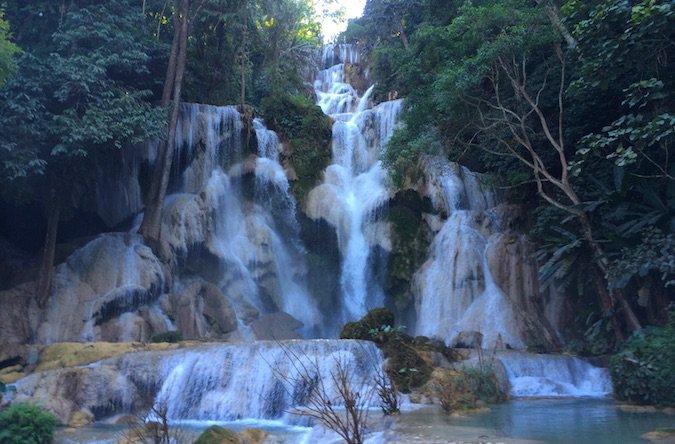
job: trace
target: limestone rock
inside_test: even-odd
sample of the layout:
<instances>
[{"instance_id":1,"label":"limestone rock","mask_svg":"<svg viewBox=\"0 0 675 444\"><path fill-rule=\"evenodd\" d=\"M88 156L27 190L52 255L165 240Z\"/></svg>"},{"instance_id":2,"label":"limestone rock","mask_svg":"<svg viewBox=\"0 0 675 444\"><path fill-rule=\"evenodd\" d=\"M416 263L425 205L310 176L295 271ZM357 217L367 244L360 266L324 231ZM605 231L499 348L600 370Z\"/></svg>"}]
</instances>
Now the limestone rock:
<instances>
[{"instance_id":1,"label":"limestone rock","mask_svg":"<svg viewBox=\"0 0 675 444\"><path fill-rule=\"evenodd\" d=\"M68 423L68 427L80 428L90 424L94 422L94 416L92 412L87 409L80 409L72 414Z\"/></svg>"},{"instance_id":2,"label":"limestone rock","mask_svg":"<svg viewBox=\"0 0 675 444\"><path fill-rule=\"evenodd\" d=\"M171 308L176 327L186 339L193 339L211 337L221 337L237 329L237 319L235 311L230 303L216 286L200 279L191 279L180 293L175 293L170 296Z\"/></svg>"},{"instance_id":3,"label":"limestone rock","mask_svg":"<svg viewBox=\"0 0 675 444\"><path fill-rule=\"evenodd\" d=\"M483 336L480 332L474 331L462 331L457 335L453 341L452 347L459 348L482 348Z\"/></svg>"},{"instance_id":4,"label":"limestone rock","mask_svg":"<svg viewBox=\"0 0 675 444\"><path fill-rule=\"evenodd\" d=\"M43 343L85 340L94 340L102 338L101 325L126 313L132 313L142 306L153 302L159 297L165 280L164 271L161 263L148 247L144 245L140 236L124 233L100 235L69 257L67 261L56 269L53 292L44 311L44 321L40 326L37 333L38 340ZM108 340L120 340L125 334L124 327L133 328L134 322L121 326L121 330L112 335L106 335ZM145 339L141 337L130 338L125 336L124 339Z\"/></svg>"},{"instance_id":5,"label":"limestone rock","mask_svg":"<svg viewBox=\"0 0 675 444\"><path fill-rule=\"evenodd\" d=\"M278 312L262 316L250 324L252 330L257 340L273 340L300 339L301 335L296 331L304 325L288 314L283 312Z\"/></svg>"}]
</instances>

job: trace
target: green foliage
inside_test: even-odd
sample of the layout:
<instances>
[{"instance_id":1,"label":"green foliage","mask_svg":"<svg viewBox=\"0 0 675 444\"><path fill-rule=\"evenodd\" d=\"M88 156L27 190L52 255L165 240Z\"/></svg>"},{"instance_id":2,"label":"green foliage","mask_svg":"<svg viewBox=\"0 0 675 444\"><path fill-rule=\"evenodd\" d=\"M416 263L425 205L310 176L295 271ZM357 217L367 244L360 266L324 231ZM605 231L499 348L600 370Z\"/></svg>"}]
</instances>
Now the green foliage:
<instances>
[{"instance_id":1,"label":"green foliage","mask_svg":"<svg viewBox=\"0 0 675 444\"><path fill-rule=\"evenodd\" d=\"M410 291L413 275L426 259L430 240L426 227L422 222L422 212L425 208L421 202L414 202L418 205L417 209L401 205L389 207L388 219L392 228L392 250L390 254L387 272L386 290L388 294L393 296L400 307L405 307L410 301Z\"/></svg>"},{"instance_id":2,"label":"green foliage","mask_svg":"<svg viewBox=\"0 0 675 444\"><path fill-rule=\"evenodd\" d=\"M305 90L303 75L307 68L312 66L313 54L320 44L320 27L313 4L306 0L259 0L253 1L211 0L203 3L193 22L186 77L186 100L196 102L219 105L239 103L242 89L242 66L246 102L258 106L263 98L279 94L302 94Z\"/></svg>"},{"instance_id":3,"label":"green foliage","mask_svg":"<svg viewBox=\"0 0 675 444\"><path fill-rule=\"evenodd\" d=\"M342 329L340 335L340 339L348 339L373 340L373 336L370 331L377 331L381 328L387 326L393 326L395 319L393 314L388 308L376 308L369 311L361 320L347 323Z\"/></svg>"},{"instance_id":4,"label":"green foliage","mask_svg":"<svg viewBox=\"0 0 675 444\"><path fill-rule=\"evenodd\" d=\"M183 340L182 333L179 331L168 331L160 333L154 334L150 339L151 342L156 343L175 343L179 342Z\"/></svg>"},{"instance_id":5,"label":"green foliage","mask_svg":"<svg viewBox=\"0 0 675 444\"><path fill-rule=\"evenodd\" d=\"M0 443L5 444L46 444L52 442L54 431L57 425L57 420L52 414L37 406L28 404L15 404L0 412Z\"/></svg>"},{"instance_id":6,"label":"green foliage","mask_svg":"<svg viewBox=\"0 0 675 444\"><path fill-rule=\"evenodd\" d=\"M149 33L138 3L127 0L116 1L80 7L75 5L44 19L59 21L58 29L50 35L22 39L25 53L19 60L19 72L0 90L0 130L5 136L0 143L0 180L4 181L8 197L38 200L51 195L50 189L57 191L63 205L77 203L80 194L76 190L87 186L87 181L91 180L92 162L126 144L133 144L161 136L166 118L164 110L154 107L151 103L155 81L150 75L150 65L157 46ZM27 19L32 10L19 9L13 13L16 20Z\"/></svg>"},{"instance_id":7,"label":"green foliage","mask_svg":"<svg viewBox=\"0 0 675 444\"><path fill-rule=\"evenodd\" d=\"M268 127L279 133L283 139L289 143L291 149L290 160L298 178L293 185L293 191L301 201L304 196L316 183L321 173L329 163L331 158L330 143L332 135L332 122L318 107L305 97L300 95L292 96L285 94L279 94L264 98L261 107L262 115Z\"/></svg>"},{"instance_id":8,"label":"green foliage","mask_svg":"<svg viewBox=\"0 0 675 444\"><path fill-rule=\"evenodd\" d=\"M429 378L432 368L420 355L416 349L414 340L403 333L403 327L393 327L395 320L393 313L388 308L376 308L369 311L361 320L347 323L342 329L340 335L340 339L356 339L373 341L381 348L387 360L387 372L399 391L407 393L414 388L422 386Z\"/></svg>"},{"instance_id":9,"label":"green foliage","mask_svg":"<svg viewBox=\"0 0 675 444\"><path fill-rule=\"evenodd\" d=\"M6 79L16 71L16 65L15 58L20 51L19 47L10 40L9 25L4 19L4 15L1 9L0 11L0 87L6 80Z\"/></svg>"},{"instance_id":10,"label":"green foliage","mask_svg":"<svg viewBox=\"0 0 675 444\"><path fill-rule=\"evenodd\" d=\"M675 311L671 311L667 325L660 327L653 327L634 334L611 359L610 369L616 396L620 399L640 404L675 405L675 393L673 389L675 385Z\"/></svg>"},{"instance_id":11,"label":"green foliage","mask_svg":"<svg viewBox=\"0 0 675 444\"><path fill-rule=\"evenodd\" d=\"M456 372L446 374L438 381L434 381L434 389L442 407L448 413L458 411L474 409L483 404L493 404L502 402L506 400L506 396L501 389L497 378L491 366L479 368L464 368Z\"/></svg>"}]
</instances>

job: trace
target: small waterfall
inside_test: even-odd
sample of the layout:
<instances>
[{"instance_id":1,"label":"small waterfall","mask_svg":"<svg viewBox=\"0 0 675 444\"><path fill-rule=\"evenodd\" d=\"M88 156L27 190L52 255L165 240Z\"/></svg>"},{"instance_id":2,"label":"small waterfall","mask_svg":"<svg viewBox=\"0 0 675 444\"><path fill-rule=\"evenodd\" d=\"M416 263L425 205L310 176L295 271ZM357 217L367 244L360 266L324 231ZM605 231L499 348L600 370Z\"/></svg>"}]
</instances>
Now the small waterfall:
<instances>
[{"instance_id":1,"label":"small waterfall","mask_svg":"<svg viewBox=\"0 0 675 444\"><path fill-rule=\"evenodd\" d=\"M477 331L482 332L486 348L498 343L507 344L514 348L524 348L513 307L494 281L487 259L487 236L479 221L479 215L495 205L496 199L490 188L482 184L479 177L465 168L436 157L424 159L430 197L436 210L448 213L448 218L432 242L429 258L415 276L416 308L417 319L416 334L439 338L450 344L463 331Z\"/></svg>"},{"instance_id":2,"label":"small waterfall","mask_svg":"<svg viewBox=\"0 0 675 444\"><path fill-rule=\"evenodd\" d=\"M515 352L500 352L497 356L504 366L511 386L511 395L517 397L601 397L610 396L612 392L612 385L608 370L604 368L596 367L585 361L576 357L560 355L538 355L513 351Z\"/></svg>"},{"instance_id":3,"label":"small waterfall","mask_svg":"<svg viewBox=\"0 0 675 444\"><path fill-rule=\"evenodd\" d=\"M380 352L371 342L326 340L311 341L259 342L249 344L208 346L190 350L171 352L158 359L150 353L131 356L121 363L122 372L129 380L138 380L141 375L155 374L158 380L152 382L159 388L154 403L167 406L170 420L195 420L224 421L250 418L259 419L275 419L285 417L290 410L303 405L310 389L305 378L298 378L301 373L309 379L320 378L338 409L340 400L331 376L339 363L348 369L352 386L363 393L372 389L376 370L383 362ZM373 396L372 405L376 406L377 400Z\"/></svg>"},{"instance_id":4,"label":"small waterfall","mask_svg":"<svg viewBox=\"0 0 675 444\"><path fill-rule=\"evenodd\" d=\"M318 105L334 119L332 147L332 163L325 171L323 183L310 192L307 203L307 214L314 219L323 218L336 228L342 259L341 283L342 291L342 322L360 317L370 308L382 305L384 300L382 289L374 282L370 262L371 249L374 245L388 242L388 236L370 236L379 212L389 199L389 193L385 184L386 175L379 158L394 131L402 106L402 100L387 102L371 108L372 87L360 98L355 90L345 79L345 64L359 63L358 51L354 45L326 45L322 57L323 70L317 73L314 85L318 99Z\"/></svg>"},{"instance_id":5,"label":"small waterfall","mask_svg":"<svg viewBox=\"0 0 675 444\"><path fill-rule=\"evenodd\" d=\"M217 106L181 103L179 122L176 129L175 144L176 149L173 166L174 175L180 175L179 186L180 191L191 193L198 193L206 184L216 167L230 165L240 159L243 150L242 137L243 125L240 114L235 106Z\"/></svg>"}]
</instances>

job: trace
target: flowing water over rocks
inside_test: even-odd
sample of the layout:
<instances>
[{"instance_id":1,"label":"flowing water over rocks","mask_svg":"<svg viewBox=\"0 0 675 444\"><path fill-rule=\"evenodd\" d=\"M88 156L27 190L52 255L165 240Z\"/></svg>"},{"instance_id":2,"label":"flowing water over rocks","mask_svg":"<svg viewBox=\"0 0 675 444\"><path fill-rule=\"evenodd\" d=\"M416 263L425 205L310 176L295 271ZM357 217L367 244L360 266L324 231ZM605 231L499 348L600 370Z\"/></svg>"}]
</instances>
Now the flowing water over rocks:
<instances>
[{"instance_id":1,"label":"flowing water over rocks","mask_svg":"<svg viewBox=\"0 0 675 444\"><path fill-rule=\"evenodd\" d=\"M350 367L354 384L372 381L384 358L371 342L311 339L334 336L343 323L359 319L371 308L394 304L385 290L382 269L393 249L392 225L387 210L400 190L393 190L380 159L399 121L403 100L373 103L373 86L357 85L347 73L362 62L356 46L327 44L321 55L321 68L314 80L318 106L333 119L332 162L303 202L295 202L287 168L282 163L283 141L258 118L247 121L236 108L183 103L176 138L175 161L162 219L163 261L135 235L142 217L141 171L154 163L158 144L150 143L133 156L125 156L125 171L114 188L124 199L98 189L98 211L114 224L137 215L128 232L105 234L89 239L56 269L54 291L44 310L32 303L10 304L26 287L0 292L0 305L10 308L0 313L0 343L12 345L69 341L148 341L154 334L177 330L187 339L239 341L235 344L206 345L164 352L140 352L77 367L34 374L19 381L13 399L37 401L54 411L66 423L82 408L99 420L114 414L146 411L151 405L166 404L171 420L188 421L277 420L294 423L287 411L302 404L308 387L284 385L278 373L293 376L292 360L314 362L325 380L339 360ZM517 210L505 203L486 178L441 157L428 156L419 164L419 180L406 191L430 205L418 210L420 222L430 233L431 243L420 268L411 273L410 333L438 339L449 345L495 349L513 397L604 396L612 392L606 372L577 358L510 351L531 348L556 349L560 340L543 312L555 311L541 300L533 249L526 236L516 229ZM337 299L327 303L308 290L308 256L300 220L309 220L335 234L339 260ZM256 342L302 338L307 340L286 342ZM330 286L327 275L319 285Z\"/></svg>"}]
</instances>

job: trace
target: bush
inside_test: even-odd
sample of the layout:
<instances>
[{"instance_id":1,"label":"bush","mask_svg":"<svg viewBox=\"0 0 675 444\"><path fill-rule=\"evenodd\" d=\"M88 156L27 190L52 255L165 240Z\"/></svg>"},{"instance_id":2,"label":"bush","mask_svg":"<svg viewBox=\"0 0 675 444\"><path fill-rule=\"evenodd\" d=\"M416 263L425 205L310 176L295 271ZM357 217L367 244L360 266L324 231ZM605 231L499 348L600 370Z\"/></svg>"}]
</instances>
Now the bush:
<instances>
[{"instance_id":1,"label":"bush","mask_svg":"<svg viewBox=\"0 0 675 444\"><path fill-rule=\"evenodd\" d=\"M619 399L640 404L647 404L675 406L675 336L675 311L670 311L667 325L660 327L651 327L636 333L624 343L619 352L612 357L610 363L610 369L616 396Z\"/></svg>"},{"instance_id":2,"label":"bush","mask_svg":"<svg viewBox=\"0 0 675 444\"><path fill-rule=\"evenodd\" d=\"M166 331L168 332L157 333L151 337L150 341L154 343L176 343L182 341L182 335L180 331Z\"/></svg>"},{"instance_id":3,"label":"bush","mask_svg":"<svg viewBox=\"0 0 675 444\"><path fill-rule=\"evenodd\" d=\"M15 404L0 412L0 443L5 444L42 444L52 442L54 431L57 425L57 420L53 415L40 407L28 404Z\"/></svg>"},{"instance_id":4,"label":"bush","mask_svg":"<svg viewBox=\"0 0 675 444\"><path fill-rule=\"evenodd\" d=\"M489 366L482 369L474 368L465 368L458 371L447 371L441 377L437 377L434 384L434 390L443 409L447 412L479 408L482 404L493 404L503 402L507 397L502 391L494 371Z\"/></svg>"},{"instance_id":5,"label":"bush","mask_svg":"<svg viewBox=\"0 0 675 444\"><path fill-rule=\"evenodd\" d=\"M347 323L342 329L340 335L340 339L348 339L371 340L377 343L376 336L372 333L378 331L383 327L394 325L395 319L393 314L388 308L376 308L369 311L361 320Z\"/></svg>"},{"instance_id":6,"label":"bush","mask_svg":"<svg viewBox=\"0 0 675 444\"><path fill-rule=\"evenodd\" d=\"M323 113L321 109L304 96L298 95L274 95L263 99L261 107L262 115L268 127L281 135L282 139L290 143L291 153L291 163L297 175L297 180L293 185L293 191L298 199L302 200L304 196L315 184L324 170L330 162L331 156L332 122L330 118Z\"/></svg>"}]
</instances>

